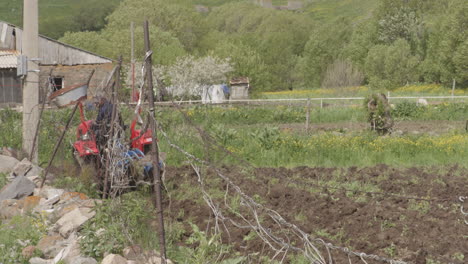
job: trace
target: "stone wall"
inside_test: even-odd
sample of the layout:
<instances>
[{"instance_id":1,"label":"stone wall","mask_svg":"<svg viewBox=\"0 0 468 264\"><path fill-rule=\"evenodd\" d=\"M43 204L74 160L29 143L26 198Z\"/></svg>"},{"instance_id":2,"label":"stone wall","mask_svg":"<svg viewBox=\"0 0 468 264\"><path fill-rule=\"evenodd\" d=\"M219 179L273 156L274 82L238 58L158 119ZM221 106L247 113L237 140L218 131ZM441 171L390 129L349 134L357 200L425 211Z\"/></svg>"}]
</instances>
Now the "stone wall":
<instances>
[{"instance_id":1,"label":"stone wall","mask_svg":"<svg viewBox=\"0 0 468 264\"><path fill-rule=\"evenodd\" d=\"M40 79L41 99L45 91L47 93L48 83L48 79L51 68L52 70L52 77L59 77L63 78L63 83L64 87L72 86L84 83L88 80L90 74L93 69L95 70L94 74L91 80L89 89L88 90L88 98L93 97L103 92L103 87L114 67L114 64L110 63L104 64L81 65L67 66L58 65L50 66L40 66Z\"/></svg>"}]
</instances>

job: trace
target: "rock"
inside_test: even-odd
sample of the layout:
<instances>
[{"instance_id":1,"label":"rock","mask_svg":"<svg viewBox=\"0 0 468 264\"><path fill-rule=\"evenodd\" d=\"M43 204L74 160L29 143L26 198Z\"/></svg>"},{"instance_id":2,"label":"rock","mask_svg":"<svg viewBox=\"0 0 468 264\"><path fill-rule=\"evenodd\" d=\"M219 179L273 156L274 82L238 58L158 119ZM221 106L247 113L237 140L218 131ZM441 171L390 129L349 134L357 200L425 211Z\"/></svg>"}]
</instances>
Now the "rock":
<instances>
[{"instance_id":1,"label":"rock","mask_svg":"<svg viewBox=\"0 0 468 264\"><path fill-rule=\"evenodd\" d=\"M20 215L22 212L22 205L23 201L19 201L14 199L5 199L7 200L0 201L0 219L9 219L16 215Z\"/></svg>"},{"instance_id":2,"label":"rock","mask_svg":"<svg viewBox=\"0 0 468 264\"><path fill-rule=\"evenodd\" d=\"M21 161L22 162L17 163L11 172L10 176L12 177L27 176L37 176L41 174L43 169L32 163L27 159L26 158Z\"/></svg>"},{"instance_id":3,"label":"rock","mask_svg":"<svg viewBox=\"0 0 468 264\"><path fill-rule=\"evenodd\" d=\"M35 257L36 258L31 258L29 261L30 264L52 264L55 263L51 260L46 260L41 258Z\"/></svg>"},{"instance_id":4,"label":"rock","mask_svg":"<svg viewBox=\"0 0 468 264\"><path fill-rule=\"evenodd\" d=\"M27 259L31 258L33 256L34 252L36 249L36 247L34 246L29 246L25 247L22 251L22 256Z\"/></svg>"},{"instance_id":5,"label":"rock","mask_svg":"<svg viewBox=\"0 0 468 264\"><path fill-rule=\"evenodd\" d=\"M35 175L31 176L26 176L28 179L34 183L36 187L40 187L42 180L38 175Z\"/></svg>"},{"instance_id":6,"label":"rock","mask_svg":"<svg viewBox=\"0 0 468 264\"><path fill-rule=\"evenodd\" d=\"M161 264L162 262L161 258L158 256L152 256L148 258L147 262L144 263L153 264ZM173 264L173 262L171 260L167 259L166 260L166 264Z\"/></svg>"},{"instance_id":7,"label":"rock","mask_svg":"<svg viewBox=\"0 0 468 264\"><path fill-rule=\"evenodd\" d=\"M0 155L0 173L10 173L19 162L16 158L8 156L2 155Z\"/></svg>"},{"instance_id":8,"label":"rock","mask_svg":"<svg viewBox=\"0 0 468 264\"><path fill-rule=\"evenodd\" d=\"M93 258L87 257L78 257L74 259L69 263L78 264L95 264L99 263Z\"/></svg>"},{"instance_id":9,"label":"rock","mask_svg":"<svg viewBox=\"0 0 468 264\"><path fill-rule=\"evenodd\" d=\"M66 214L57 221L58 229L60 234L64 237L68 237L69 234L74 231L78 229L84 223L95 215L95 212L93 211L89 208L77 208L72 211Z\"/></svg>"},{"instance_id":10,"label":"rock","mask_svg":"<svg viewBox=\"0 0 468 264\"><path fill-rule=\"evenodd\" d=\"M423 98L419 98L417 101L417 105L420 106L418 105L426 106L428 105L428 101L427 100Z\"/></svg>"},{"instance_id":11,"label":"rock","mask_svg":"<svg viewBox=\"0 0 468 264\"><path fill-rule=\"evenodd\" d=\"M37 206L38 206L41 199L41 197L37 196L27 196L23 201L23 210L27 211L31 211Z\"/></svg>"},{"instance_id":12,"label":"rock","mask_svg":"<svg viewBox=\"0 0 468 264\"><path fill-rule=\"evenodd\" d=\"M85 194L77 192L64 192L60 197L60 203L65 203L71 201L80 201L87 200L90 198L85 195Z\"/></svg>"},{"instance_id":13,"label":"rock","mask_svg":"<svg viewBox=\"0 0 468 264\"><path fill-rule=\"evenodd\" d=\"M148 251L141 255L138 261L141 264L161 264L162 262L160 255L160 253L154 250L148 252ZM172 260L166 259L166 263L169 264L173 264Z\"/></svg>"},{"instance_id":14,"label":"rock","mask_svg":"<svg viewBox=\"0 0 468 264\"><path fill-rule=\"evenodd\" d=\"M143 253L143 249L140 246L136 245L132 245L134 246L130 246L123 249L122 254L126 259L131 260L137 260L139 256Z\"/></svg>"},{"instance_id":15,"label":"rock","mask_svg":"<svg viewBox=\"0 0 468 264\"><path fill-rule=\"evenodd\" d=\"M7 199L20 199L33 193L35 186L35 184L23 176L19 176L21 177L16 177L11 183L4 187L0 193L0 201Z\"/></svg>"},{"instance_id":16,"label":"rock","mask_svg":"<svg viewBox=\"0 0 468 264\"><path fill-rule=\"evenodd\" d=\"M101 263L102 264L127 264L127 260L121 256L119 255L114 254L110 254L106 256Z\"/></svg>"},{"instance_id":17,"label":"rock","mask_svg":"<svg viewBox=\"0 0 468 264\"><path fill-rule=\"evenodd\" d=\"M55 210L54 214L59 218L63 217L66 214L76 209L77 208L89 208L89 209L93 208L96 204L97 203L99 203L99 200L85 200L79 201L69 200L69 201L65 203L61 203L61 201L58 201L60 202L54 206Z\"/></svg>"},{"instance_id":18,"label":"rock","mask_svg":"<svg viewBox=\"0 0 468 264\"><path fill-rule=\"evenodd\" d=\"M64 247L64 243L60 243L66 241L59 235L54 235L50 236L46 236L41 239L38 243L36 247L47 257L53 257L57 255L62 249Z\"/></svg>"},{"instance_id":19,"label":"rock","mask_svg":"<svg viewBox=\"0 0 468 264\"><path fill-rule=\"evenodd\" d=\"M66 191L62 189L48 188L45 190L46 194L46 198L48 199L52 199L54 197L58 196L60 201L60 196Z\"/></svg>"},{"instance_id":20,"label":"rock","mask_svg":"<svg viewBox=\"0 0 468 264\"><path fill-rule=\"evenodd\" d=\"M79 240L75 232L69 236L69 237L66 242L67 246L64 248L55 256L54 261L56 263L62 260L63 262L68 263L75 263L74 260L81 257L80 247L79 242Z\"/></svg>"},{"instance_id":21,"label":"rock","mask_svg":"<svg viewBox=\"0 0 468 264\"><path fill-rule=\"evenodd\" d=\"M45 185L42 189L38 188L37 187L34 191L34 195L44 197L42 198L50 199L56 196L58 196L60 200L60 196L66 191L62 189L58 189Z\"/></svg>"}]
</instances>

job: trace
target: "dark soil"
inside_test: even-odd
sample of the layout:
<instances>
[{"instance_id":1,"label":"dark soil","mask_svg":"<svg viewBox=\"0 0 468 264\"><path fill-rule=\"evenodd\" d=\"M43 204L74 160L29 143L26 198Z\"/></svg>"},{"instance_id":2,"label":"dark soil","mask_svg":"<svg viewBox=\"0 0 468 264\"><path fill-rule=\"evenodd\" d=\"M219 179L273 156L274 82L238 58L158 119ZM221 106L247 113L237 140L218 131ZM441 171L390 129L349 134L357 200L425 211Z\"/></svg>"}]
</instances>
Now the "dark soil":
<instances>
[{"instance_id":1,"label":"dark soil","mask_svg":"<svg viewBox=\"0 0 468 264\"><path fill-rule=\"evenodd\" d=\"M442 120L438 121L395 121L393 129L393 133L400 134L398 133L421 134L426 133L438 135L454 130L464 130L466 125L464 121L453 121ZM354 122L342 122L324 123L310 124L309 132L340 131L347 131L351 132L367 130L369 129L369 124L365 122ZM285 129L291 129L297 131L304 131L304 123L298 123L296 124L286 124L280 125L280 128Z\"/></svg>"},{"instance_id":2,"label":"dark soil","mask_svg":"<svg viewBox=\"0 0 468 264\"><path fill-rule=\"evenodd\" d=\"M468 258L468 226L463 221L458 197L468 195L468 169L460 166L444 167L430 167L396 168L382 165L372 167L360 168L317 168L301 167L292 169L278 168L261 168L251 172L256 176L249 176L240 169L232 167L222 169L244 192L267 207L276 211L288 221L295 224L312 237L319 238L338 246L347 247L355 251L378 255L386 258L403 260L409 263L465 263ZM188 225L188 221L195 223L203 230L214 226L214 216L202 198L196 175L190 166L179 168L167 168L166 183L172 198L168 218ZM223 232L223 241L232 245L234 249L245 255L257 252L272 256L272 251L258 238L246 240L249 230L236 228L226 220L226 227L230 233ZM216 204L223 208L226 186L213 171L207 171L206 176L207 187ZM363 193L341 190L352 188L350 184L356 182L376 187L378 193ZM334 263L349 263L347 255L339 250L331 250ZM264 218L263 225L274 230L278 227L270 218ZM330 185L332 181L336 189L324 188L324 184ZM224 216L236 218L227 211L223 211ZM421 197L429 200L415 200L408 197ZM322 246L322 255L327 258L327 251ZM382 262L366 259L367 263L382 263ZM234 198L234 192L230 191L227 198ZM352 258L353 263L358 263L360 259ZM191 186L191 190L187 190L182 186ZM356 187L352 190L364 190ZM289 238L296 239L290 233ZM181 209L185 213L180 216ZM170 204L166 201L166 207Z\"/></svg>"}]
</instances>

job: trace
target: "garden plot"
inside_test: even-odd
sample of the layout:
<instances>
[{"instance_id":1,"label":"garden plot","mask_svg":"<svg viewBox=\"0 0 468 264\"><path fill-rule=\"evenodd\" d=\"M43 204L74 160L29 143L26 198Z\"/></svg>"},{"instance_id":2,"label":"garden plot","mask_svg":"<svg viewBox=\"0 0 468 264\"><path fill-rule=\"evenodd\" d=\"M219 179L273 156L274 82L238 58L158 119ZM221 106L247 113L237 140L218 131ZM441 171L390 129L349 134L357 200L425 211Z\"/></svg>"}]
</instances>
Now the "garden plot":
<instances>
[{"instance_id":1,"label":"garden plot","mask_svg":"<svg viewBox=\"0 0 468 264\"><path fill-rule=\"evenodd\" d=\"M459 196L466 194L466 177L468 170L459 166L397 168L384 165L363 168L351 167L346 169L332 168L315 168L301 167L293 169L275 168L263 168L254 170L251 178L245 178L244 173L239 173L239 167L227 167L222 170L247 194L263 205L274 210L313 238L322 238L327 242L357 251L415 263L465 263L468 253L468 227L463 221L463 216L460 210ZM192 167L169 168L166 182L167 186L175 191L171 201L171 218L181 222L192 221L201 227L214 227L215 220L210 209L196 191L180 193L187 186L197 186L197 176ZM223 224L223 241L231 245L244 256L258 252L272 256L276 253L263 243L253 230L237 228L227 220ZM225 217L235 219L237 214L248 214L237 196L231 196L224 183L209 179L215 177L214 173L209 171L205 175L206 189L223 209L222 201L227 199L230 209L223 212ZM335 263L348 263L348 255L337 249L330 251ZM261 218L264 227L274 229L279 226L268 218ZM299 261L292 249L286 263L309 263ZM299 245L299 239L291 234L292 244ZM352 263L358 263L359 259L351 257ZM382 263L377 261L365 259L370 263ZM327 255L323 246L322 253ZM185 213L182 217L179 212Z\"/></svg>"}]
</instances>

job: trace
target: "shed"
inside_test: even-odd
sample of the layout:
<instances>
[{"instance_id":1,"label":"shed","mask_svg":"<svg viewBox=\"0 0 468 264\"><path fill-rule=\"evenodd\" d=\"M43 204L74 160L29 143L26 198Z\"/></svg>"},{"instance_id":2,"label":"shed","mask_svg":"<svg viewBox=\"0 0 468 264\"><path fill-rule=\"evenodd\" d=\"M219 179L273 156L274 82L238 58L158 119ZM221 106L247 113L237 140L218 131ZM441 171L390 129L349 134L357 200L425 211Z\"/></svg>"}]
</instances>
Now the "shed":
<instances>
[{"instance_id":1,"label":"shed","mask_svg":"<svg viewBox=\"0 0 468 264\"><path fill-rule=\"evenodd\" d=\"M93 69L96 70L90 83L89 94L94 95L96 94L113 68L113 60L93 53L52 39L45 36L39 35L40 94L42 99L43 93L50 93L47 89L50 83L55 91L67 87L79 84L86 80ZM20 79L16 77L17 61L17 57L21 55L22 39L22 29L11 24L0 21L0 103L22 103L22 88ZM52 70L51 78L49 78L49 74Z\"/></svg>"},{"instance_id":2,"label":"shed","mask_svg":"<svg viewBox=\"0 0 468 264\"><path fill-rule=\"evenodd\" d=\"M249 97L249 92L250 86L248 77L238 77L236 78L232 78L230 82L231 89L230 93L230 99L235 100L244 99L248 99Z\"/></svg>"}]
</instances>

